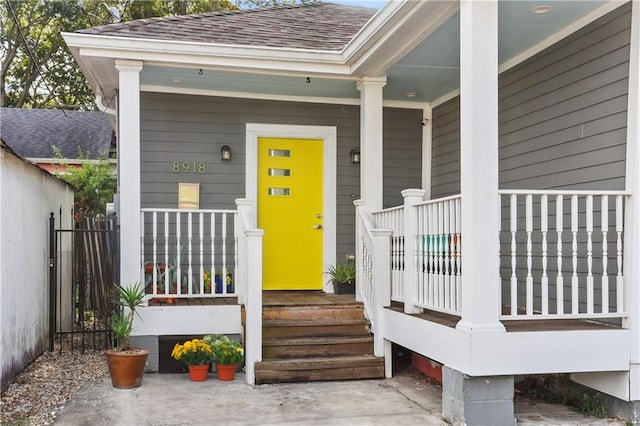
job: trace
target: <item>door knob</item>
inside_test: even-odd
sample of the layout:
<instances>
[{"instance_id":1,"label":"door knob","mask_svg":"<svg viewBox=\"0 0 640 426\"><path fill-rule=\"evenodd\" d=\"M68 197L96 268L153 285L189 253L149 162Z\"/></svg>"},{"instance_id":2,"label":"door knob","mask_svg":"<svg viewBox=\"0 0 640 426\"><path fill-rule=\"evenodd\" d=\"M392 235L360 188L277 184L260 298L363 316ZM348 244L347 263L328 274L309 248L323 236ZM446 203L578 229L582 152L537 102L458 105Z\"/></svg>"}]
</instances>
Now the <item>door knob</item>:
<instances>
[{"instance_id":1,"label":"door knob","mask_svg":"<svg viewBox=\"0 0 640 426\"><path fill-rule=\"evenodd\" d=\"M315 229L322 229L322 225L321 224L317 224L312 227Z\"/></svg>"}]
</instances>

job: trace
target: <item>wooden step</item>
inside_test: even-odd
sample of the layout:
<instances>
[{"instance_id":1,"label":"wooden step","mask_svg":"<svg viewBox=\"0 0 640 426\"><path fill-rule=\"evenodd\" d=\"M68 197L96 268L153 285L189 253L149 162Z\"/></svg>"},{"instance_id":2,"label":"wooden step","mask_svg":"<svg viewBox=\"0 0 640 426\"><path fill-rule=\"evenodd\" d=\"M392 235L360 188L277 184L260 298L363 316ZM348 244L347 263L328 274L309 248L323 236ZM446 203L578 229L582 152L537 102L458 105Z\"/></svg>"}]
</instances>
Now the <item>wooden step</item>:
<instances>
[{"instance_id":1,"label":"wooden step","mask_svg":"<svg viewBox=\"0 0 640 426\"><path fill-rule=\"evenodd\" d=\"M370 334L370 325L369 321L363 318L352 318L326 319L325 318L314 320L271 320L263 321L263 339L276 338L311 337L338 336L360 336Z\"/></svg>"},{"instance_id":2,"label":"wooden step","mask_svg":"<svg viewBox=\"0 0 640 426\"><path fill-rule=\"evenodd\" d=\"M307 358L301 359L271 360L256 363L255 369L256 379L256 384L317 381L384 378L384 360L370 355L359 355L357 356L329 357Z\"/></svg>"},{"instance_id":3,"label":"wooden step","mask_svg":"<svg viewBox=\"0 0 640 426\"><path fill-rule=\"evenodd\" d=\"M353 303L352 304L332 305L313 305L263 306L263 320L311 319L326 318L336 319L341 318L363 318L364 314L364 308L362 303Z\"/></svg>"},{"instance_id":4,"label":"wooden step","mask_svg":"<svg viewBox=\"0 0 640 426\"><path fill-rule=\"evenodd\" d=\"M373 335L367 335L365 336L342 336L303 338L271 338L263 340L263 360L276 359L315 357L343 356L373 354Z\"/></svg>"}]
</instances>

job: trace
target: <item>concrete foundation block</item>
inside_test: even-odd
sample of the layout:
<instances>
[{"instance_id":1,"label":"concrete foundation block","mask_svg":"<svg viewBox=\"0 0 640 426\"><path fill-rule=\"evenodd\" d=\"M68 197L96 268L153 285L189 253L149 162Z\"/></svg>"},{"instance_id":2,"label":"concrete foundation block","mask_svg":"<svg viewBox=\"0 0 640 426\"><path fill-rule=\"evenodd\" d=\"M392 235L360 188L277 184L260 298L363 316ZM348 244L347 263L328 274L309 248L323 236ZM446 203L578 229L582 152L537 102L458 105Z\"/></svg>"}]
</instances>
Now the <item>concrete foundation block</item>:
<instances>
[{"instance_id":1,"label":"concrete foundation block","mask_svg":"<svg viewBox=\"0 0 640 426\"><path fill-rule=\"evenodd\" d=\"M158 336L131 336L130 341L132 346L146 349L150 352L146 363L145 370L147 372L159 372L159 355Z\"/></svg>"},{"instance_id":2,"label":"concrete foundation block","mask_svg":"<svg viewBox=\"0 0 640 426\"><path fill-rule=\"evenodd\" d=\"M471 377L445 366L443 370L443 417L455 425L475 425L510 426L515 425L515 419L513 402L514 388L513 376L501 376Z\"/></svg>"}]
</instances>

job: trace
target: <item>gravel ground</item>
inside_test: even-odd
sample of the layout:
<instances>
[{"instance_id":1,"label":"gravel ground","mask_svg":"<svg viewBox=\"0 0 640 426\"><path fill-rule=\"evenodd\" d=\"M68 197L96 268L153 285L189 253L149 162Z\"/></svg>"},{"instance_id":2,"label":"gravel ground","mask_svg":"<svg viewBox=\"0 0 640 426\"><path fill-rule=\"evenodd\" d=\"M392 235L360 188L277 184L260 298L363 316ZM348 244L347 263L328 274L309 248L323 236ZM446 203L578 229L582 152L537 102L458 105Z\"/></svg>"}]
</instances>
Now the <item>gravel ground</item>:
<instances>
[{"instance_id":1,"label":"gravel ground","mask_svg":"<svg viewBox=\"0 0 640 426\"><path fill-rule=\"evenodd\" d=\"M12 384L2 393L0 401L0 423L10 425L48 425L53 423L57 412L61 410L83 384L107 376L109 371L103 353L90 351L83 354L77 352L64 351L60 354L56 352L46 352L40 356L15 378Z\"/></svg>"}]
</instances>

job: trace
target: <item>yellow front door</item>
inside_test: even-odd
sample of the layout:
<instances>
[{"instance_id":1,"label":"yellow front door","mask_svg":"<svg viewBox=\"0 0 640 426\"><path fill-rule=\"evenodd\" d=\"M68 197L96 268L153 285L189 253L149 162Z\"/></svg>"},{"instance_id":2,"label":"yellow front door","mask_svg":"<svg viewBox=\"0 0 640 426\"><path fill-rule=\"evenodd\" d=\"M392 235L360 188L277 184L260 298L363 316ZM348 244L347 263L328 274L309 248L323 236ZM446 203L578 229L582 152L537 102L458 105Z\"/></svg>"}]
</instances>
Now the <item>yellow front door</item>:
<instances>
[{"instance_id":1,"label":"yellow front door","mask_svg":"<svg viewBox=\"0 0 640 426\"><path fill-rule=\"evenodd\" d=\"M258 138L258 227L265 231L263 239L263 290L310 290L323 288L323 272L322 268L323 244L323 140L314 139Z\"/></svg>"}]
</instances>

